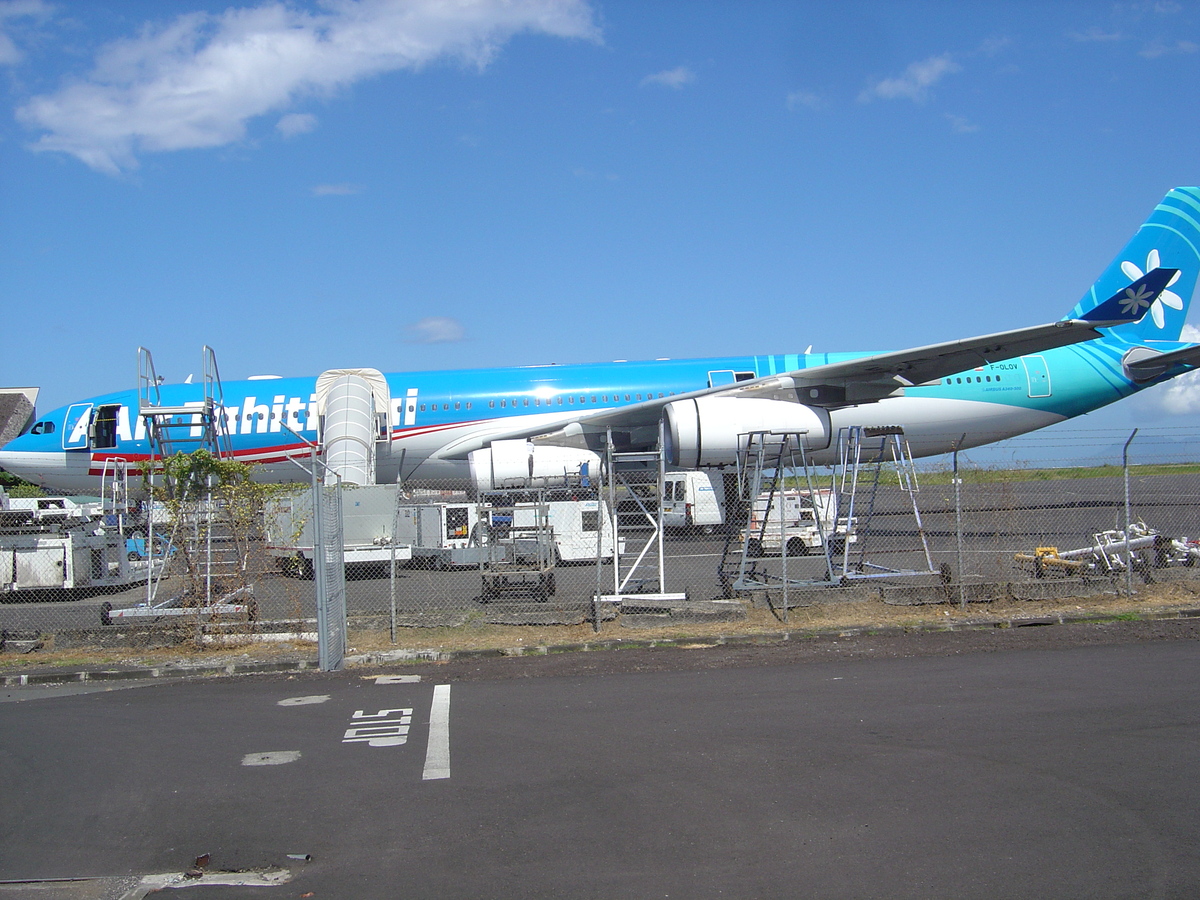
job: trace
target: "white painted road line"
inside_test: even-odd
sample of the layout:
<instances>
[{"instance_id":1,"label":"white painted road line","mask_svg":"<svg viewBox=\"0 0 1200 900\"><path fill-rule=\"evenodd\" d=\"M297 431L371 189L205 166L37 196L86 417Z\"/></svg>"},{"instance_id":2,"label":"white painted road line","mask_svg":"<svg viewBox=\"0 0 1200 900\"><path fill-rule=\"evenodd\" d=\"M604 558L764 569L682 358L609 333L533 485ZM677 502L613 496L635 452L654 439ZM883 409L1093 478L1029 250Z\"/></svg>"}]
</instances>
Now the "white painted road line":
<instances>
[{"instance_id":1,"label":"white painted road line","mask_svg":"<svg viewBox=\"0 0 1200 900\"><path fill-rule=\"evenodd\" d=\"M449 726L450 692L451 684L435 685L432 702L427 752L423 775L423 780L449 779L450 775L450 743Z\"/></svg>"}]
</instances>

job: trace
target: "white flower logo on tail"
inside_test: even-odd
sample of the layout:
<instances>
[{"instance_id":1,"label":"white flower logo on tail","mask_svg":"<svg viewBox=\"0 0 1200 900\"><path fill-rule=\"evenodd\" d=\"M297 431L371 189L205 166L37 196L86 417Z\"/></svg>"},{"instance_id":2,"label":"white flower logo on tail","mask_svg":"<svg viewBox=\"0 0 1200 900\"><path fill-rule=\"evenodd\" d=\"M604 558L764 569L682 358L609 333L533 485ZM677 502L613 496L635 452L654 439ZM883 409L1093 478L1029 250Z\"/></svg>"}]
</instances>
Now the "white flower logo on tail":
<instances>
[{"instance_id":1,"label":"white flower logo on tail","mask_svg":"<svg viewBox=\"0 0 1200 900\"><path fill-rule=\"evenodd\" d=\"M1177 310L1182 310L1184 305L1180 296L1169 290L1164 289L1150 307L1150 314L1156 326L1162 330L1165 322L1163 307L1165 305ZM1121 263L1121 271L1132 280L1140 279L1148 272L1160 267L1160 257L1158 249L1152 249L1147 255L1144 272L1134 263L1127 261ZM1143 297L1150 294L1134 296L1131 289L1127 289L1121 301L1123 311L1127 313L1145 304ZM1181 272L1177 271L1167 284L1167 289L1179 280Z\"/></svg>"}]
</instances>

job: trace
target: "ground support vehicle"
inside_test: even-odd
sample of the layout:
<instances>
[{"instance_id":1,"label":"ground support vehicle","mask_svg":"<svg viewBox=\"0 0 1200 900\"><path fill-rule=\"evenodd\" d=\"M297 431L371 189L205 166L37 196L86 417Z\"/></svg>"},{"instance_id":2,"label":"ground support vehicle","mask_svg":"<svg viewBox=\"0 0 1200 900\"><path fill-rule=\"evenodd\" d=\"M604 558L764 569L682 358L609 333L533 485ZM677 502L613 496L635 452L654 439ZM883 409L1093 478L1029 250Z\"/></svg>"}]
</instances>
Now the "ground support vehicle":
<instances>
[{"instance_id":1,"label":"ground support vehicle","mask_svg":"<svg viewBox=\"0 0 1200 900\"><path fill-rule=\"evenodd\" d=\"M1019 567L1037 577L1084 575L1111 575L1123 573L1130 568L1147 576L1151 568L1161 568L1172 565L1195 566L1200 554L1200 543L1188 538L1173 539L1147 527L1144 523L1134 523L1129 526L1128 539L1124 530L1117 529L1094 533L1091 546L1062 551L1054 546L1037 547L1033 553L1018 553L1013 556Z\"/></svg>"},{"instance_id":2,"label":"ground support vehicle","mask_svg":"<svg viewBox=\"0 0 1200 900\"><path fill-rule=\"evenodd\" d=\"M150 567L161 568L164 560L130 560L124 536L117 530L106 527L99 506L78 503L70 498L9 498L0 491L0 594L31 590L124 587L146 578Z\"/></svg>"},{"instance_id":3,"label":"ground support vehicle","mask_svg":"<svg viewBox=\"0 0 1200 900\"><path fill-rule=\"evenodd\" d=\"M410 546L413 564L438 569L479 565L483 557L476 534L479 517L477 504L463 500L451 502L404 503L396 506L395 531L397 541Z\"/></svg>"},{"instance_id":4,"label":"ground support vehicle","mask_svg":"<svg viewBox=\"0 0 1200 900\"><path fill-rule=\"evenodd\" d=\"M747 549L747 557L758 558L766 554L782 554L785 534L788 556L801 556L813 553L825 553L827 546L832 554L840 554L846 545L856 543L855 522L838 515L837 495L828 489L815 490L789 489L785 491L763 492L752 503L747 522L742 531L741 540Z\"/></svg>"},{"instance_id":5,"label":"ground support vehicle","mask_svg":"<svg viewBox=\"0 0 1200 900\"><path fill-rule=\"evenodd\" d=\"M598 557L611 562L614 552L612 524L607 502L599 498L594 489L589 492L576 492L569 494L552 491L546 493L544 502L553 545L554 560L558 563L595 562ZM513 525L528 529L536 528L539 502L529 501L512 507Z\"/></svg>"},{"instance_id":6,"label":"ground support vehicle","mask_svg":"<svg viewBox=\"0 0 1200 900\"><path fill-rule=\"evenodd\" d=\"M393 540L398 514L395 486L387 485L351 486L342 489L342 522L344 558L347 565L384 564L392 561L407 562L412 556L411 548L404 539ZM281 568L307 578L312 578L314 553L312 493L304 490L270 500L264 512L264 528L266 536L266 552L275 558Z\"/></svg>"}]
</instances>

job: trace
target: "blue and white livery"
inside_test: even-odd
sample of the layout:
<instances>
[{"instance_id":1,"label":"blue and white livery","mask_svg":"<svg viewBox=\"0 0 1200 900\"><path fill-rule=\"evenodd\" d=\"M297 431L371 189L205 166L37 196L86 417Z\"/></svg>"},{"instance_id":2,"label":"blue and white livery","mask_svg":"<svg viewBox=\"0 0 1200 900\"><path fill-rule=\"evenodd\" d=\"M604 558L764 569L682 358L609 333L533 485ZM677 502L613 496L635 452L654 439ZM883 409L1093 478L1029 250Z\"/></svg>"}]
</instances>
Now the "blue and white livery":
<instances>
[{"instance_id":1,"label":"blue and white livery","mask_svg":"<svg viewBox=\"0 0 1200 900\"><path fill-rule=\"evenodd\" d=\"M932 455L1012 437L1091 411L1200 366L1200 345L1179 341L1200 267L1200 188L1184 187L1170 191L1114 261L1064 319L1044 325L895 352L795 354L389 374L364 369L340 370L320 377L225 382L219 418L237 458L258 464L256 478L294 482L305 475L287 459L308 457L310 440L330 451L328 380L348 375L369 387L375 425L366 480L386 483L401 479L483 489L513 473L561 470L593 457L610 435L617 450L655 447L662 430L670 463L687 469L733 465L742 434L765 430L803 432L813 461L832 462L840 429L855 426L902 426L915 456ZM54 491L97 492L100 476L115 458L135 469L152 453L136 390L93 397L46 414L0 451L0 467ZM182 409L204 404L202 385L162 385L161 404Z\"/></svg>"}]
</instances>

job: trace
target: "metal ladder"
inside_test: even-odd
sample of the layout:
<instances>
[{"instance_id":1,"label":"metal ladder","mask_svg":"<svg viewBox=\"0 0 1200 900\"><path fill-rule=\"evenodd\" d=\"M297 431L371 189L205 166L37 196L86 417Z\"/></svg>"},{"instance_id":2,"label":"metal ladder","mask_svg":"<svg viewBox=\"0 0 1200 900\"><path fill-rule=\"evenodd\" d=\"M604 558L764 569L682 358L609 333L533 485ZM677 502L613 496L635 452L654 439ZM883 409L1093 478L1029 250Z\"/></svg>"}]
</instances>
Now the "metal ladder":
<instances>
[{"instance_id":1,"label":"metal ladder","mask_svg":"<svg viewBox=\"0 0 1200 900\"><path fill-rule=\"evenodd\" d=\"M665 557L663 513L664 472L661 433L658 450L627 453L615 450L612 433L609 428L603 460L602 486L607 493L614 545L612 595L596 595L599 602L623 603L636 596L646 600L679 601L688 599L686 592L668 593L665 587ZM640 526L635 533L626 525L626 538L622 542L621 505L626 516L632 516ZM650 534L642 541L642 522L649 526ZM623 543L627 552L620 552Z\"/></svg>"},{"instance_id":2,"label":"metal ladder","mask_svg":"<svg viewBox=\"0 0 1200 900\"><path fill-rule=\"evenodd\" d=\"M762 592L774 609L773 593L782 597L783 620L787 622L790 588L826 584L835 580L835 567L830 550L834 543L836 528L827 533L826 524L818 508L821 492L805 449L806 434L802 432L760 432L739 435L738 476L739 501L745 510L744 527L728 531L718 567L718 579L727 598L745 592ZM789 479L794 482L801 477L805 487L798 489L811 505L813 525L817 530L824 557L825 577L820 580L789 573L789 561L808 554L803 544L798 552L793 546L800 538L788 534L786 506L789 495ZM781 573L772 572L761 560L769 529L774 531L776 519L778 523Z\"/></svg>"},{"instance_id":3,"label":"metal ladder","mask_svg":"<svg viewBox=\"0 0 1200 900\"><path fill-rule=\"evenodd\" d=\"M919 487L914 461L902 428L898 426L851 426L840 430L838 435L839 461L833 476L833 487L836 493L839 518L844 510L847 521L856 524L857 541L853 544L846 543L840 568L843 579L848 580L906 575L938 574L945 578L947 573L935 567L917 501ZM871 526L877 511L876 506L885 464L895 473L899 490L908 500L907 507L911 508L917 538L927 569L905 569L888 567L866 561L870 538L876 536ZM868 466L869 482L865 488L860 477L864 466ZM865 499L859 496L865 490Z\"/></svg>"},{"instance_id":4,"label":"metal ladder","mask_svg":"<svg viewBox=\"0 0 1200 900\"><path fill-rule=\"evenodd\" d=\"M164 404L152 356L148 349L139 346L139 415L145 422L150 449L149 460L151 484L155 460L162 462L176 454L206 450L218 459L232 458L233 453L221 382L214 350L206 345L202 347L203 375L203 399L179 405ZM231 512L223 503L213 498L211 480L206 484L179 484L163 467L164 486L167 497L178 504L179 514L168 543L184 554L189 574L195 582L203 584L206 603L211 604L215 593L222 593L242 586L245 582L248 554L234 527ZM146 535L149 547L153 538L153 533ZM148 520L152 532L152 516Z\"/></svg>"},{"instance_id":5,"label":"metal ladder","mask_svg":"<svg viewBox=\"0 0 1200 900\"><path fill-rule=\"evenodd\" d=\"M151 458L163 459L176 453L206 449L218 458L232 457L232 446L227 417L224 410L223 391L214 351L208 345L202 346L204 395L202 400L181 405L163 405L161 397L161 380L157 375L150 350L138 347L139 371L139 416L146 422Z\"/></svg>"}]
</instances>

